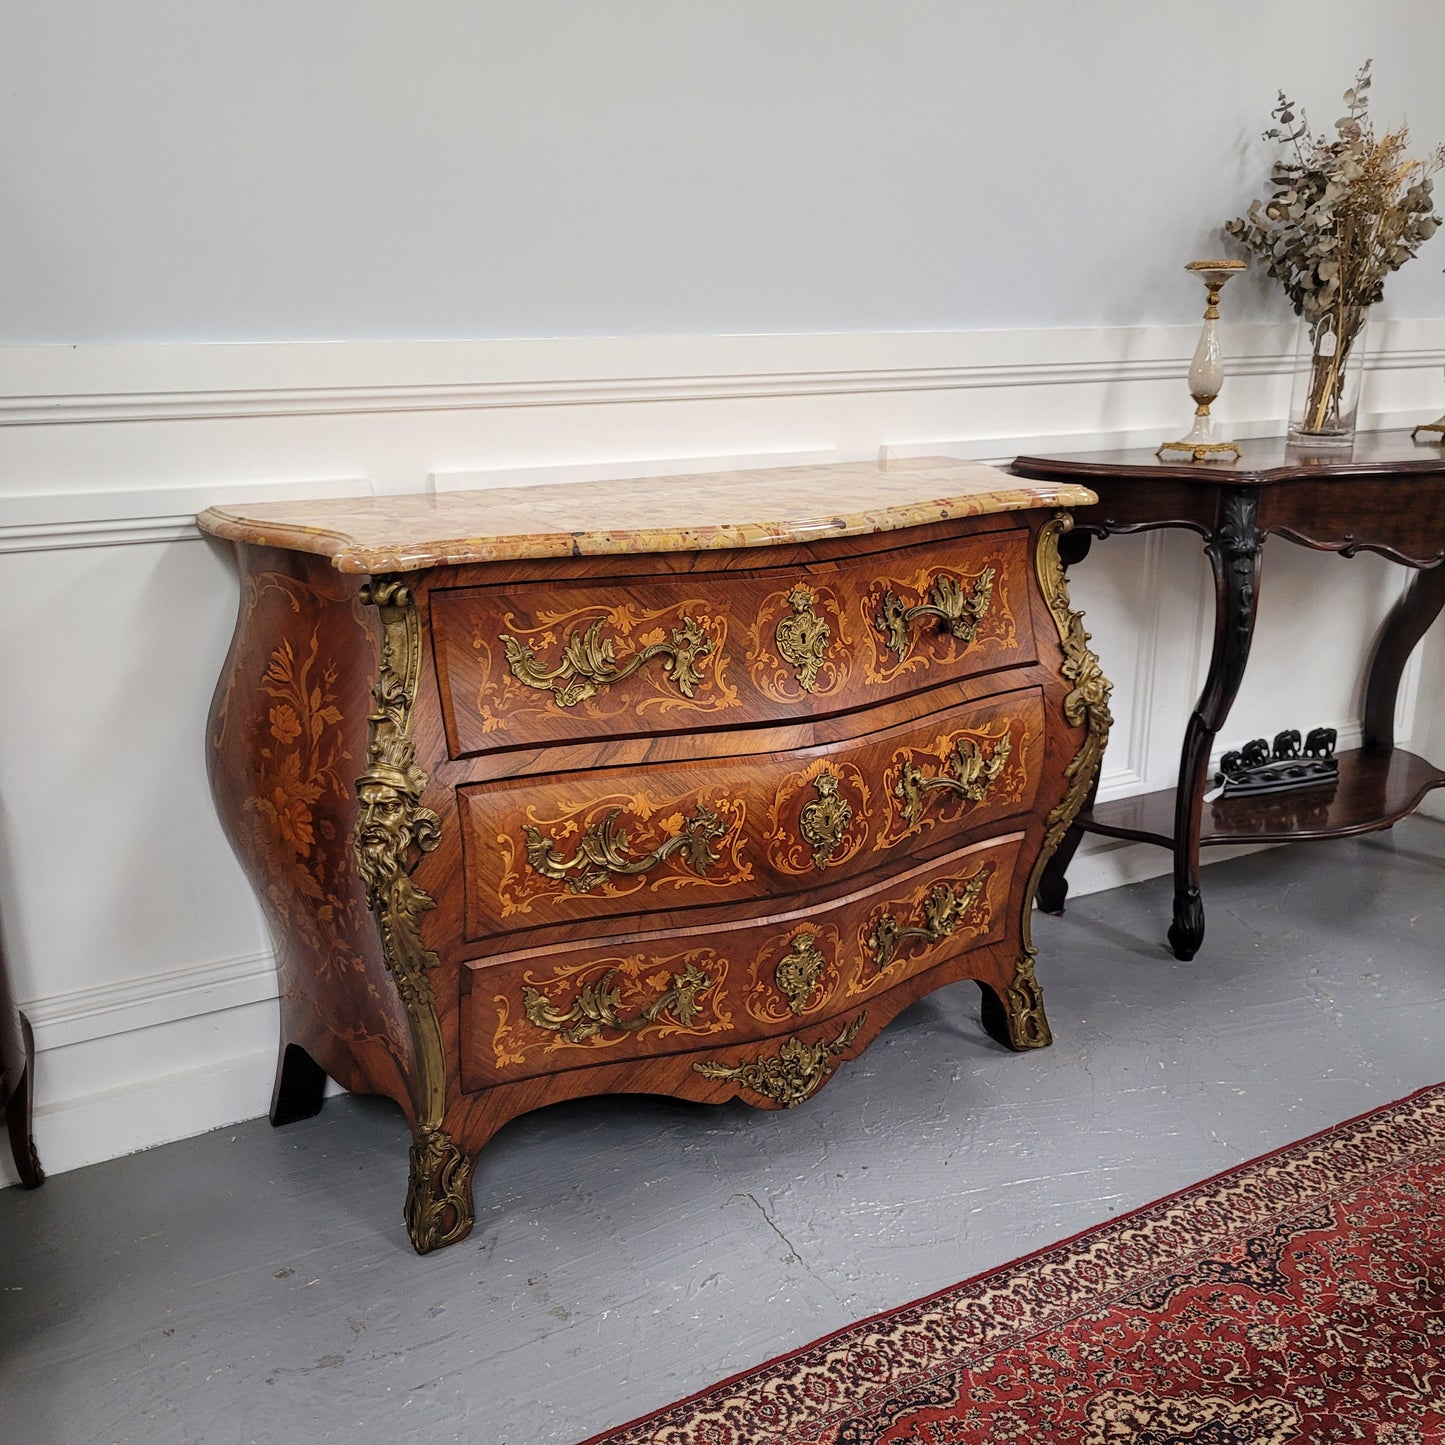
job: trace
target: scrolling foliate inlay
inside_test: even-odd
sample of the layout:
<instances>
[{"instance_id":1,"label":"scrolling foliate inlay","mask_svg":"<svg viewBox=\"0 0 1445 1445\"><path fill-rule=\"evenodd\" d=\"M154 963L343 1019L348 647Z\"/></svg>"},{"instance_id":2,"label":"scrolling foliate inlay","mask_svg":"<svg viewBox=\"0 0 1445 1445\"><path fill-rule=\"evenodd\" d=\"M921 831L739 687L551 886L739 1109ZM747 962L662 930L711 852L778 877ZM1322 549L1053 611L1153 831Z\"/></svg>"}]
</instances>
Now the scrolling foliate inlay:
<instances>
[{"instance_id":1,"label":"scrolling foliate inlay","mask_svg":"<svg viewBox=\"0 0 1445 1445\"><path fill-rule=\"evenodd\" d=\"M696 1062L693 1066L695 1071L709 1079L736 1083L743 1088L769 1099L784 1108L795 1107L815 1093L832 1071L832 1061L853 1043L866 1020L866 1013L861 1013L830 1042L805 1043L796 1036L785 1040L776 1055L764 1056L742 1065L728 1067L713 1060Z\"/></svg>"},{"instance_id":2,"label":"scrolling foliate inlay","mask_svg":"<svg viewBox=\"0 0 1445 1445\"><path fill-rule=\"evenodd\" d=\"M730 1031L733 1019L727 1000L728 959L710 948L697 948L666 957L643 952L588 959L583 963L521 974L520 1006L515 986L493 996L495 1019L491 1041L496 1071L505 1075L543 1067L535 1061L579 1049L602 1054L619 1048L628 1053L628 1040L640 1035L652 1041L680 1037L705 1037Z\"/></svg>"},{"instance_id":3,"label":"scrolling foliate inlay","mask_svg":"<svg viewBox=\"0 0 1445 1445\"><path fill-rule=\"evenodd\" d=\"M659 641L643 647L619 665L616 660L615 640L601 635L608 618L597 617L584 629L574 629L564 644L560 663L550 670L539 661L533 649L510 634L498 634L513 675L529 687L550 692L556 704L564 709L595 696L601 689L623 681L648 663L660 658L663 674L685 698L692 698L702 676L696 662L712 653L714 643L702 624L685 614L679 627L671 629L671 641Z\"/></svg>"},{"instance_id":4,"label":"scrolling foliate inlay","mask_svg":"<svg viewBox=\"0 0 1445 1445\"><path fill-rule=\"evenodd\" d=\"M395 982L411 1028L417 1075L417 1123L405 1217L414 1246L420 1254L462 1238L472 1226L468 1161L442 1127L445 1108L445 1061L429 971L438 960L422 941L419 917L436 904L411 878L414 852L431 852L440 842L440 817L420 803L429 779L416 763L411 721L422 655L422 630L411 588L398 578L378 577L361 588L361 602L377 607L382 629L380 662L369 721L367 766L357 780L358 813L353 838L353 853L379 933L385 965Z\"/></svg>"},{"instance_id":5,"label":"scrolling foliate inlay","mask_svg":"<svg viewBox=\"0 0 1445 1445\"><path fill-rule=\"evenodd\" d=\"M940 883L932 887L920 906L923 921L921 926L904 927L891 911L885 911L877 920L867 939L867 944L879 973L886 971L895 960L899 946L907 939L920 938L933 945L954 935L962 926L981 933L988 927L989 913L986 888L994 870L990 864L959 884Z\"/></svg>"}]
</instances>

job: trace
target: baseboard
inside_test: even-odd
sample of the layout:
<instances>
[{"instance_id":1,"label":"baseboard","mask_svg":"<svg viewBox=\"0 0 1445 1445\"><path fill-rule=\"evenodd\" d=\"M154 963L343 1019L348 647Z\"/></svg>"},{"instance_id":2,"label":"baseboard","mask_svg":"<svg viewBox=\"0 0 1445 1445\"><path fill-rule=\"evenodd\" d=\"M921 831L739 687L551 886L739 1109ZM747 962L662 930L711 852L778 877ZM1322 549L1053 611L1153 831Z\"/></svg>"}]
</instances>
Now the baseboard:
<instances>
[{"instance_id":1,"label":"baseboard","mask_svg":"<svg viewBox=\"0 0 1445 1445\"><path fill-rule=\"evenodd\" d=\"M1436 789L1427 795L1418 808L1418 812L1423 815L1439 821L1445 822L1445 789Z\"/></svg>"},{"instance_id":2,"label":"baseboard","mask_svg":"<svg viewBox=\"0 0 1445 1445\"><path fill-rule=\"evenodd\" d=\"M1163 847L1089 835L1080 846L1068 870L1068 897L1074 898L1172 874L1172 853ZM1210 847L1201 858L1201 870L1213 864L1272 848L1286 845L1281 842Z\"/></svg>"}]
</instances>

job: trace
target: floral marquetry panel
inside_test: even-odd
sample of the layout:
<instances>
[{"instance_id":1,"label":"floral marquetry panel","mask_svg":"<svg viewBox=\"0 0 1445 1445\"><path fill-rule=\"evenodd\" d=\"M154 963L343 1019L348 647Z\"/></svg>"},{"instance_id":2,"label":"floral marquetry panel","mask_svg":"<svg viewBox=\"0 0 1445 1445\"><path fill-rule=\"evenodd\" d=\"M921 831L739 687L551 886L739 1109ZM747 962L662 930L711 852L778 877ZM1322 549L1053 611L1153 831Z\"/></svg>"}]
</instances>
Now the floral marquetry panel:
<instances>
[{"instance_id":1,"label":"floral marquetry panel","mask_svg":"<svg viewBox=\"0 0 1445 1445\"><path fill-rule=\"evenodd\" d=\"M366 676L345 665L354 648L376 646L352 583L289 555L252 552L243 580L237 637L209 719L212 793L229 821L232 845L256 889L277 948L282 1011L348 1088L380 1087L403 1098L411 1047L403 1008L385 972L364 890L349 847L356 814L355 779L365 765L369 696ZM348 1035L351 1047L333 1056L327 1040Z\"/></svg>"},{"instance_id":2,"label":"floral marquetry panel","mask_svg":"<svg viewBox=\"0 0 1445 1445\"><path fill-rule=\"evenodd\" d=\"M936 459L451 496L216 510L201 525L238 543L243 581L238 630L216 697L210 736L214 792L223 824L268 916L280 971L281 1035L272 1120L281 1124L321 1109L326 1078L395 1100L412 1128L404 1225L420 1253L458 1241L473 1226L472 1161L494 1133L517 1115L572 1097L643 1094L779 1109L803 1106L916 999L949 983L972 979L983 989L982 1027L1008 1048L1040 1048L1050 1037L1028 918L1034 881L1086 795L1108 731L1107 689L1069 600L1057 544L1071 522L1054 504L1089 500L1085 489L1021 485L982 465Z\"/></svg>"}]
</instances>

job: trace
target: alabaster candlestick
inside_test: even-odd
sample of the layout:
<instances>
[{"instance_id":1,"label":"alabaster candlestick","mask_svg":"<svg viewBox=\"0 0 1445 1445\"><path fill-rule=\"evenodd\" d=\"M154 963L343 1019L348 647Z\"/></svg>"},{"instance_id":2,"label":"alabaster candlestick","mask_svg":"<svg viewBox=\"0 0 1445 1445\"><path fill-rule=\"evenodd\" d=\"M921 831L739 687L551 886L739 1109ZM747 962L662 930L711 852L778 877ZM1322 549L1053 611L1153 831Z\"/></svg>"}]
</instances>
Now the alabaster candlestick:
<instances>
[{"instance_id":1,"label":"alabaster candlestick","mask_svg":"<svg viewBox=\"0 0 1445 1445\"><path fill-rule=\"evenodd\" d=\"M1188 452L1197 463L1212 459L1238 460L1240 451L1233 441L1219 439L1209 408L1221 390L1224 375L1223 356L1218 335L1219 293L1230 277L1244 270L1247 263L1235 260L1198 260L1187 263L1185 269L1199 276L1207 286L1207 302L1200 336L1187 376L1190 393L1196 405L1192 430L1181 440L1163 443L1155 453L1160 459L1172 452Z\"/></svg>"}]
</instances>

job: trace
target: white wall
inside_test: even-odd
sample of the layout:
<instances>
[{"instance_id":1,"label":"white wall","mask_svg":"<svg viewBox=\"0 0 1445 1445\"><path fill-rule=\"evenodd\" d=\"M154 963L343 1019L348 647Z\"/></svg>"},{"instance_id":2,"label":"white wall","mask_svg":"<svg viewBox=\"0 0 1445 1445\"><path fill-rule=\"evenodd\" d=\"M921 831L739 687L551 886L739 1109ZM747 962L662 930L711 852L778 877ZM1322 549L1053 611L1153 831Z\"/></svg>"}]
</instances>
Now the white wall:
<instances>
[{"instance_id":1,"label":"white wall","mask_svg":"<svg viewBox=\"0 0 1445 1445\"><path fill-rule=\"evenodd\" d=\"M1022 449L1156 440L1180 426L1201 298L1182 261L1221 249L1215 225L1256 193L1267 165L1257 140L1277 86L1291 86L1324 124L1360 57L1375 55L1380 118L1409 114L1421 142L1445 135L1435 6L1395 4L1381 21L1344 4L1221 4L1212 63L1193 13L1152 4L988 7L980 3L596 4L171 3L51 4L8 8L0 65L0 580L10 701L0 712L0 903L7 949L39 1041L40 1151L52 1171L263 1112L272 1068L275 983L259 914L215 823L203 776L203 718L230 632L237 591L227 552L194 532L192 513L223 498L413 491L466 474L669 461L938 451L1005 459ZM1173 535L1103 543L1074 581L1117 695L1106 796L1166 786L1205 659L1205 571L1194 539ZM1375 557L1345 562L1270 543L1255 666L1223 743L1320 722L1355 729L1359 686L1337 658L1365 647L1403 577ZM1376 423L1436 416L1445 404L1445 253L1438 242L1392 283L1364 403ZM1278 427L1293 329L1277 296L1257 280L1225 292L1233 375L1218 409L1244 435ZM1401 734L1445 753L1438 713L1445 663L1438 627L1402 701ZM1163 868L1159 850L1092 848L1075 865L1076 890Z\"/></svg>"},{"instance_id":2,"label":"white wall","mask_svg":"<svg viewBox=\"0 0 1445 1445\"><path fill-rule=\"evenodd\" d=\"M1186 320L1197 312L1178 265L1217 249L1217 226L1244 206L1267 171L1262 132L1281 86L1328 126L1360 60L1374 56L1380 121L1408 116L1422 142L1445 137L1445 92L1433 70L1445 26L1437 0L1216 0L1206 11L1149 0L1006 4L969 0L350 0L45 0L6 0L0 83L7 121L0 129L0 339L37 342L523 337L1137 325ZM1387 303L1400 316L1444 315L1438 258L1398 277ZM1284 315L1267 287L1236 284L1235 317Z\"/></svg>"}]
</instances>

